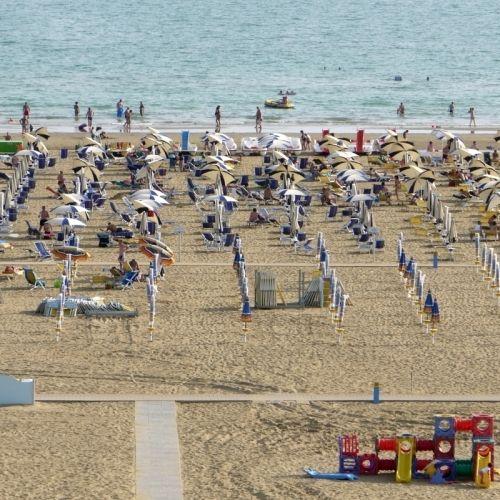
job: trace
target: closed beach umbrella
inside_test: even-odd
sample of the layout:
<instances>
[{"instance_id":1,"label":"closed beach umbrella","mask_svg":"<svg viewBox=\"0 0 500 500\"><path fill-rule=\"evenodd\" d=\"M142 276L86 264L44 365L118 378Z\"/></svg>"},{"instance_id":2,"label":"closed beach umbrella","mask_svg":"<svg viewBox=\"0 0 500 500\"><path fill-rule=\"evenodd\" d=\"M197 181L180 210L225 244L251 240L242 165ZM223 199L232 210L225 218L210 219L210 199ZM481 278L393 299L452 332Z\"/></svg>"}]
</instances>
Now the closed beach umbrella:
<instances>
[{"instance_id":1,"label":"closed beach umbrella","mask_svg":"<svg viewBox=\"0 0 500 500\"><path fill-rule=\"evenodd\" d=\"M440 321L440 311L437 299L434 299L434 300L431 313L431 321L434 323L439 323Z\"/></svg>"},{"instance_id":2,"label":"closed beach umbrella","mask_svg":"<svg viewBox=\"0 0 500 500\"><path fill-rule=\"evenodd\" d=\"M424 305L423 312L427 314L431 314L432 312L434 301L430 290L428 290L428 293L427 293Z\"/></svg>"}]
</instances>

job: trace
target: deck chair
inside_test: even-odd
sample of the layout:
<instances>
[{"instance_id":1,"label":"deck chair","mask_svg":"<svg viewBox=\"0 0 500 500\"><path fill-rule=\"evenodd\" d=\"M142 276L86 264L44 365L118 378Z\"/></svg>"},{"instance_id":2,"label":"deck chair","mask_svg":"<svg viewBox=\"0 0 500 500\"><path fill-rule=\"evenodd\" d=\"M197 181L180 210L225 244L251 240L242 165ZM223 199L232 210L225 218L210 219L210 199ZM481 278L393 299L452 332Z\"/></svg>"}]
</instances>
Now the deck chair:
<instances>
[{"instance_id":1,"label":"deck chair","mask_svg":"<svg viewBox=\"0 0 500 500\"><path fill-rule=\"evenodd\" d=\"M40 288L45 290L46 283L45 281L37 277L33 269L29 268L24 268L24 274L25 278L29 285L31 285L30 291Z\"/></svg>"},{"instance_id":2,"label":"deck chair","mask_svg":"<svg viewBox=\"0 0 500 500\"><path fill-rule=\"evenodd\" d=\"M133 283L138 280L139 275L139 271L129 271L124 274L120 280L115 283L115 287L118 287L122 289L120 290L124 290L129 288L133 288Z\"/></svg>"},{"instance_id":3,"label":"deck chair","mask_svg":"<svg viewBox=\"0 0 500 500\"><path fill-rule=\"evenodd\" d=\"M232 250L233 245L235 237L235 234L231 233L229 233L225 235L225 237L220 246L220 250Z\"/></svg>"},{"instance_id":4,"label":"deck chair","mask_svg":"<svg viewBox=\"0 0 500 500\"><path fill-rule=\"evenodd\" d=\"M53 257L52 256L46 245L43 241L35 241L34 243L35 249L38 255L36 256L37 260L45 260L50 259Z\"/></svg>"},{"instance_id":5,"label":"deck chair","mask_svg":"<svg viewBox=\"0 0 500 500\"><path fill-rule=\"evenodd\" d=\"M327 221L333 221L338 211L338 206L336 205L333 205L329 206L325 217Z\"/></svg>"},{"instance_id":6,"label":"deck chair","mask_svg":"<svg viewBox=\"0 0 500 500\"><path fill-rule=\"evenodd\" d=\"M218 242L215 237L214 234L208 232L204 232L203 234L202 232L203 243L204 243L207 250L217 250L218 248Z\"/></svg>"},{"instance_id":7,"label":"deck chair","mask_svg":"<svg viewBox=\"0 0 500 500\"><path fill-rule=\"evenodd\" d=\"M25 221L28 227L28 231L27 231L29 236L33 236L37 238L40 238L41 236L40 230L33 226L32 227L31 223L27 220Z\"/></svg>"},{"instance_id":8,"label":"deck chair","mask_svg":"<svg viewBox=\"0 0 500 500\"><path fill-rule=\"evenodd\" d=\"M294 247L295 253L300 253L311 254L316 251L315 250L315 249L312 245L313 238L308 238L302 242L297 239L294 240Z\"/></svg>"}]
</instances>

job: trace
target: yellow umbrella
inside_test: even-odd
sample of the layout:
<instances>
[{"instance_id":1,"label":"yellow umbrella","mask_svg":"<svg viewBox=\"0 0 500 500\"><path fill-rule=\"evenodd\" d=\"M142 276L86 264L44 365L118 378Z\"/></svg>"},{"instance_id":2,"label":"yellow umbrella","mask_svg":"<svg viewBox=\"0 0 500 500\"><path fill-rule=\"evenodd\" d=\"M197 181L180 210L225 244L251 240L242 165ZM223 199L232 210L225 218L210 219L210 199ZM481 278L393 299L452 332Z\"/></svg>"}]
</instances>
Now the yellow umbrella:
<instances>
[{"instance_id":1,"label":"yellow umbrella","mask_svg":"<svg viewBox=\"0 0 500 500\"><path fill-rule=\"evenodd\" d=\"M414 150L410 150L406 151L401 151L394 153L390 153L389 155L392 160L401 161L407 158L408 156L411 160L416 161L420 160L420 155L418 151Z\"/></svg>"}]
</instances>

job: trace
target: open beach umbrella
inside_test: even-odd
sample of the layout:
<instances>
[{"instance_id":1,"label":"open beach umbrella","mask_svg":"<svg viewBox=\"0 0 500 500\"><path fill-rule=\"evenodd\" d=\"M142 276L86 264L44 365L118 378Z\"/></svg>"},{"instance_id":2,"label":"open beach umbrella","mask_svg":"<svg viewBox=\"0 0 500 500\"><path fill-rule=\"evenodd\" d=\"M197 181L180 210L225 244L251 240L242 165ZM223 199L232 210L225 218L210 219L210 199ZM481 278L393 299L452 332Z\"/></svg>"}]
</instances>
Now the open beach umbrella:
<instances>
[{"instance_id":1,"label":"open beach umbrella","mask_svg":"<svg viewBox=\"0 0 500 500\"><path fill-rule=\"evenodd\" d=\"M408 187L408 192L411 194L421 191L423 192L423 198L426 200L430 190L430 181L423 179L418 178L405 182Z\"/></svg>"},{"instance_id":2,"label":"open beach umbrella","mask_svg":"<svg viewBox=\"0 0 500 500\"><path fill-rule=\"evenodd\" d=\"M357 194L347 198L348 203L349 202L357 202L374 201L378 198L377 197L371 194Z\"/></svg>"},{"instance_id":3,"label":"open beach umbrella","mask_svg":"<svg viewBox=\"0 0 500 500\"><path fill-rule=\"evenodd\" d=\"M272 155L275 161L279 163L284 163L288 164L293 165L293 163L289 157L281 151L277 150L272 151Z\"/></svg>"},{"instance_id":4,"label":"open beach umbrella","mask_svg":"<svg viewBox=\"0 0 500 500\"><path fill-rule=\"evenodd\" d=\"M63 216L84 217L88 220L89 218L89 211L83 207L79 205L61 205L50 210L55 214Z\"/></svg>"},{"instance_id":5,"label":"open beach umbrella","mask_svg":"<svg viewBox=\"0 0 500 500\"><path fill-rule=\"evenodd\" d=\"M460 149L459 147L457 151L461 158L473 157L481 154L481 151L472 148L461 147Z\"/></svg>"},{"instance_id":6,"label":"open beach umbrella","mask_svg":"<svg viewBox=\"0 0 500 500\"><path fill-rule=\"evenodd\" d=\"M79 205L83 203L85 199L82 195L75 193L64 193L61 195L63 200L65 203L78 204L80 204Z\"/></svg>"},{"instance_id":7,"label":"open beach umbrella","mask_svg":"<svg viewBox=\"0 0 500 500\"><path fill-rule=\"evenodd\" d=\"M86 147L93 146L91 145L96 146L102 149L103 149L103 147L101 143L89 137L85 137L85 139L87 142L88 143L84 146Z\"/></svg>"},{"instance_id":8,"label":"open beach umbrella","mask_svg":"<svg viewBox=\"0 0 500 500\"><path fill-rule=\"evenodd\" d=\"M294 197L297 196L305 196L305 193L302 191L297 189L292 185L287 189L282 189L278 191L278 195L281 197L285 197L290 196Z\"/></svg>"},{"instance_id":9,"label":"open beach umbrella","mask_svg":"<svg viewBox=\"0 0 500 500\"><path fill-rule=\"evenodd\" d=\"M413 143L408 141L400 141L396 142L390 142L386 143L381 146L381 149L387 153L394 153L402 151L410 151L410 150L414 151L415 147Z\"/></svg>"},{"instance_id":10,"label":"open beach umbrella","mask_svg":"<svg viewBox=\"0 0 500 500\"><path fill-rule=\"evenodd\" d=\"M47 140L51 137L50 136L46 128L47 127L39 127L39 128L35 130L34 134Z\"/></svg>"},{"instance_id":11,"label":"open beach umbrella","mask_svg":"<svg viewBox=\"0 0 500 500\"><path fill-rule=\"evenodd\" d=\"M129 195L128 198L131 199L138 199L146 197L147 198L151 196L160 197L166 197L166 194L161 191L154 189L143 189L136 191Z\"/></svg>"},{"instance_id":12,"label":"open beach umbrella","mask_svg":"<svg viewBox=\"0 0 500 500\"><path fill-rule=\"evenodd\" d=\"M400 161L404 160L408 158L413 161L417 161L420 159L420 155L418 151L414 150L403 150L405 151L401 151L393 153L389 153L389 157L393 160Z\"/></svg>"},{"instance_id":13,"label":"open beach umbrella","mask_svg":"<svg viewBox=\"0 0 500 500\"><path fill-rule=\"evenodd\" d=\"M33 144L33 148L41 153L48 156L49 152L47 148L44 143L40 140L38 140Z\"/></svg>"},{"instance_id":14,"label":"open beach umbrella","mask_svg":"<svg viewBox=\"0 0 500 500\"><path fill-rule=\"evenodd\" d=\"M147 199L132 199L131 202L133 206L136 210L139 209L145 209L153 211L155 211L159 210L162 206L162 205L153 200Z\"/></svg>"},{"instance_id":15,"label":"open beach umbrella","mask_svg":"<svg viewBox=\"0 0 500 500\"><path fill-rule=\"evenodd\" d=\"M137 200L142 201L150 201L159 206L160 207L164 206L169 205L169 203L164 197L158 196L152 194L146 195L148 194L143 194L130 199L132 200L131 201Z\"/></svg>"},{"instance_id":16,"label":"open beach umbrella","mask_svg":"<svg viewBox=\"0 0 500 500\"><path fill-rule=\"evenodd\" d=\"M496 191L498 192L492 194L487 200L486 205L486 210L489 211L493 211L497 210L500 205L500 191Z\"/></svg>"},{"instance_id":17,"label":"open beach umbrella","mask_svg":"<svg viewBox=\"0 0 500 500\"><path fill-rule=\"evenodd\" d=\"M216 181L221 176L225 185L236 182L236 178L228 171L223 168L211 168L209 169L201 169L201 175L205 178L209 180ZM211 167L212 167L218 164L212 164Z\"/></svg>"},{"instance_id":18,"label":"open beach umbrella","mask_svg":"<svg viewBox=\"0 0 500 500\"><path fill-rule=\"evenodd\" d=\"M352 159L357 157L360 156L353 152L349 151L332 151L326 160L330 161L336 158Z\"/></svg>"},{"instance_id":19,"label":"open beach umbrella","mask_svg":"<svg viewBox=\"0 0 500 500\"><path fill-rule=\"evenodd\" d=\"M219 195L215 194L213 195L209 195L204 197L203 200L206 201L213 202L218 201L222 203L227 202L238 203L238 200L230 196L226 195Z\"/></svg>"},{"instance_id":20,"label":"open beach umbrella","mask_svg":"<svg viewBox=\"0 0 500 500\"><path fill-rule=\"evenodd\" d=\"M333 160L331 164L333 169L339 169L346 170L348 169L361 170L364 168L363 164L358 161L354 160L350 160L345 158L339 157L338 157Z\"/></svg>"},{"instance_id":21,"label":"open beach umbrella","mask_svg":"<svg viewBox=\"0 0 500 500\"><path fill-rule=\"evenodd\" d=\"M27 132L25 132L21 134L24 140L25 138L28 142L32 143L38 140L39 139L35 136Z\"/></svg>"},{"instance_id":22,"label":"open beach umbrella","mask_svg":"<svg viewBox=\"0 0 500 500\"><path fill-rule=\"evenodd\" d=\"M207 164L221 162L225 164L236 164L240 161L236 159L229 156L223 155L209 155L205 157L205 160ZM227 168L230 168L229 165L226 165Z\"/></svg>"},{"instance_id":23,"label":"open beach umbrella","mask_svg":"<svg viewBox=\"0 0 500 500\"><path fill-rule=\"evenodd\" d=\"M274 134L268 134L263 136L258 139L258 144L261 148L270 149L268 150L276 149L280 149L289 150L295 148L294 144L291 138L283 134L272 133Z\"/></svg>"},{"instance_id":24,"label":"open beach umbrella","mask_svg":"<svg viewBox=\"0 0 500 500\"><path fill-rule=\"evenodd\" d=\"M149 154L143 159L150 165L165 161L165 157L164 159L162 156L155 154Z\"/></svg>"},{"instance_id":25,"label":"open beach umbrella","mask_svg":"<svg viewBox=\"0 0 500 500\"><path fill-rule=\"evenodd\" d=\"M153 136L160 142L166 144L170 146L174 146L174 141L169 137L162 134L157 130L153 128L148 126L147 128L151 131Z\"/></svg>"},{"instance_id":26,"label":"open beach umbrella","mask_svg":"<svg viewBox=\"0 0 500 500\"><path fill-rule=\"evenodd\" d=\"M95 166L91 165L80 165L82 166L77 166L72 169L75 174L82 175L87 179L91 181L98 182L101 174L101 173Z\"/></svg>"},{"instance_id":27,"label":"open beach umbrella","mask_svg":"<svg viewBox=\"0 0 500 500\"><path fill-rule=\"evenodd\" d=\"M455 134L447 130L441 129L432 129L431 134L435 136L438 140L444 140L455 139L459 137Z\"/></svg>"},{"instance_id":28,"label":"open beach umbrella","mask_svg":"<svg viewBox=\"0 0 500 500\"><path fill-rule=\"evenodd\" d=\"M85 227L86 225L85 223L78 219L67 217L58 217L50 219L47 222L52 225L57 226L57 225L64 226L68 226L72 228Z\"/></svg>"},{"instance_id":29,"label":"open beach umbrella","mask_svg":"<svg viewBox=\"0 0 500 500\"><path fill-rule=\"evenodd\" d=\"M19 151L13 156L20 157L25 156L27 157L38 158L43 155L39 152L34 150L25 150L27 149Z\"/></svg>"}]
</instances>

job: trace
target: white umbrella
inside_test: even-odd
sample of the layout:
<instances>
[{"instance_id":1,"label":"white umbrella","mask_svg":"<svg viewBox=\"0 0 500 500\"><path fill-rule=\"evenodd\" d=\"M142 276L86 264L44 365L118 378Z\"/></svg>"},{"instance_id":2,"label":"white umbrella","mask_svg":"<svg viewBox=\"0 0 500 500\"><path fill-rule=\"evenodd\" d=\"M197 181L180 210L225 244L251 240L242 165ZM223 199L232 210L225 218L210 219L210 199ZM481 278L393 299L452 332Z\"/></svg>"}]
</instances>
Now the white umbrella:
<instances>
[{"instance_id":1,"label":"white umbrella","mask_svg":"<svg viewBox=\"0 0 500 500\"><path fill-rule=\"evenodd\" d=\"M204 201L215 202L215 201L226 202L232 202L236 203L239 201L234 198L230 196L224 195L219 195L215 194L213 195L209 195L203 198Z\"/></svg>"},{"instance_id":2,"label":"white umbrella","mask_svg":"<svg viewBox=\"0 0 500 500\"><path fill-rule=\"evenodd\" d=\"M347 159L351 159L359 156L355 153L350 151L334 151L328 156L327 160L331 160L338 157Z\"/></svg>"},{"instance_id":3,"label":"white umbrella","mask_svg":"<svg viewBox=\"0 0 500 500\"><path fill-rule=\"evenodd\" d=\"M346 201L353 202L357 202L374 201L377 199L375 195L369 194L357 194L347 199L349 200Z\"/></svg>"},{"instance_id":4,"label":"white umbrella","mask_svg":"<svg viewBox=\"0 0 500 500\"><path fill-rule=\"evenodd\" d=\"M88 220L88 215L89 211L83 207L78 205L62 205L57 207L56 207L51 210L54 214L63 216L71 214L74 215L84 215Z\"/></svg>"},{"instance_id":5,"label":"white umbrella","mask_svg":"<svg viewBox=\"0 0 500 500\"><path fill-rule=\"evenodd\" d=\"M445 140L454 139L458 137L458 136L447 130L441 129L432 129L431 134L435 136L438 140L442 140L447 139Z\"/></svg>"},{"instance_id":6,"label":"white umbrella","mask_svg":"<svg viewBox=\"0 0 500 500\"><path fill-rule=\"evenodd\" d=\"M52 225L68 226L73 228L78 227L85 227L86 225L85 223L78 219L67 217L57 217L48 220L48 223Z\"/></svg>"},{"instance_id":7,"label":"white umbrella","mask_svg":"<svg viewBox=\"0 0 500 500\"><path fill-rule=\"evenodd\" d=\"M14 156L18 157L25 156L35 157L36 158L43 155L40 152L32 150L20 150L22 151L18 151Z\"/></svg>"},{"instance_id":8,"label":"white umbrella","mask_svg":"<svg viewBox=\"0 0 500 500\"><path fill-rule=\"evenodd\" d=\"M162 206L169 205L169 202L164 198L160 196L150 195L143 195L136 197L132 198L132 201L136 200L143 201L151 201L158 205L158 206Z\"/></svg>"},{"instance_id":9,"label":"white umbrella","mask_svg":"<svg viewBox=\"0 0 500 500\"><path fill-rule=\"evenodd\" d=\"M288 189L284 189L279 191L278 193L279 195L284 197L289 196L295 197L296 196L305 196L305 193L302 191L297 189L292 186Z\"/></svg>"},{"instance_id":10,"label":"white umbrella","mask_svg":"<svg viewBox=\"0 0 500 500\"><path fill-rule=\"evenodd\" d=\"M136 191L129 196L130 199L138 199L142 198L146 195L146 198L150 196L161 197L166 197L166 194L158 190L154 189L143 189Z\"/></svg>"},{"instance_id":11,"label":"white umbrella","mask_svg":"<svg viewBox=\"0 0 500 500\"><path fill-rule=\"evenodd\" d=\"M63 200L67 203L72 203L81 204L83 203L85 199L82 195L74 193L63 193L62 196Z\"/></svg>"},{"instance_id":12,"label":"white umbrella","mask_svg":"<svg viewBox=\"0 0 500 500\"><path fill-rule=\"evenodd\" d=\"M145 161L151 164L165 161L165 157L164 159L162 156L154 154L150 154L145 157Z\"/></svg>"},{"instance_id":13,"label":"white umbrella","mask_svg":"<svg viewBox=\"0 0 500 500\"><path fill-rule=\"evenodd\" d=\"M155 211L161 208L162 205L160 205L154 201L153 200L145 199L133 199L135 200L131 200L132 205L137 209L144 208Z\"/></svg>"}]
</instances>

